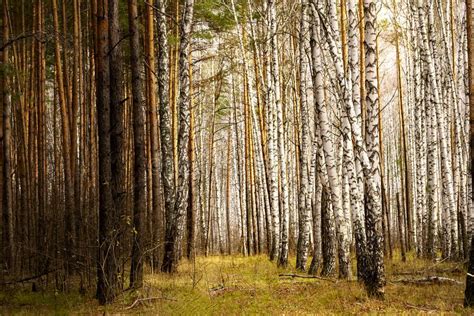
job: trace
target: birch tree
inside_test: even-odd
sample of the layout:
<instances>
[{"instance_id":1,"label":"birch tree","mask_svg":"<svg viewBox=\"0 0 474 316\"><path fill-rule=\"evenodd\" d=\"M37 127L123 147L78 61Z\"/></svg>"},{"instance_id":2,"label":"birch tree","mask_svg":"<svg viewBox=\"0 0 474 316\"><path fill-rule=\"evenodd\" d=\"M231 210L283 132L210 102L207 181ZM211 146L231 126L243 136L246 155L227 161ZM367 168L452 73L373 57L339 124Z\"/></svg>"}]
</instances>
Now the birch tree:
<instances>
[{"instance_id":1,"label":"birch tree","mask_svg":"<svg viewBox=\"0 0 474 316\"><path fill-rule=\"evenodd\" d=\"M297 251L296 268L305 271L306 266L309 238L309 228L310 212L311 202L309 198L309 192L308 165L307 160L311 151L310 146L309 114L306 93L307 95L307 86L306 77L308 64L306 60L306 38L308 30L307 21L307 10L308 6L306 1L301 1L301 13L299 50L300 70L300 106L301 134L302 140L300 158L300 175L299 202L299 230Z\"/></svg>"},{"instance_id":2,"label":"birch tree","mask_svg":"<svg viewBox=\"0 0 474 316\"><path fill-rule=\"evenodd\" d=\"M474 181L474 172L472 167L473 163L474 143L474 124L471 123L474 119L474 98L472 98L474 87L474 54L473 31L474 24L473 15L473 7L472 0L466 0L467 21L468 55L468 72L470 97L469 102L469 112L471 121L470 130L470 142L471 164L471 181ZM473 276L474 272L474 237L472 237L469 259L469 264L466 279L466 285L464 301L464 306L473 306L474 302L474 280Z\"/></svg>"},{"instance_id":3,"label":"birch tree","mask_svg":"<svg viewBox=\"0 0 474 316\"><path fill-rule=\"evenodd\" d=\"M190 96L189 92L190 88L189 57L190 36L192 27L194 3L194 0L186 0L183 6L183 12L180 25L179 67L179 81L180 85L179 94L179 121L178 144L178 181L176 185L175 201L172 209L167 209L167 212L172 212L168 217L166 224L164 257L162 267L162 272L176 272L177 266L179 245L183 232L184 218L187 209L189 185L189 163L188 156L189 134L190 106Z\"/></svg>"},{"instance_id":4,"label":"birch tree","mask_svg":"<svg viewBox=\"0 0 474 316\"><path fill-rule=\"evenodd\" d=\"M383 237L381 229L382 210L382 206L380 202L380 173L378 125L378 98L376 68L376 52L375 48L376 34L376 2L371 0L364 0L365 26L365 39L364 43L365 51L365 78L367 117L367 135L366 139L367 153L371 162L370 177L371 184L368 189L370 192L370 198L366 205L367 262L367 266L365 282L369 295L383 298L385 281L383 255Z\"/></svg>"}]
</instances>

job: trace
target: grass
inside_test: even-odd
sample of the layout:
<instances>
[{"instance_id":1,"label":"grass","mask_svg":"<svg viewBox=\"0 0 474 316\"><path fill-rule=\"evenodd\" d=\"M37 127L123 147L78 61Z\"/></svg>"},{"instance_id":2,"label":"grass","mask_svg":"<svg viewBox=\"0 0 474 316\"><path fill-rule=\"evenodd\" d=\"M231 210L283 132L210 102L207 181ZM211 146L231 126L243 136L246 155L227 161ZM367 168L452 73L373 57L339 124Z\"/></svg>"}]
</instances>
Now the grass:
<instances>
[{"instance_id":1,"label":"grass","mask_svg":"<svg viewBox=\"0 0 474 316\"><path fill-rule=\"evenodd\" d=\"M394 260L386 262L387 282L385 300L381 301L368 298L362 286L357 281L329 280L278 277L280 273L295 273L294 268L280 269L265 256L246 257L234 256L197 257L195 264L185 261L179 266L179 272L173 275L159 274L146 274L144 288L139 291L129 291L122 294L113 305L106 307L98 306L97 301L92 298L94 293L90 292L83 296L75 293L61 293L50 291L35 293L22 289L0 291L0 314L35 315L97 314L108 313L115 314L192 315L283 314L289 315L310 314L365 314L380 313L397 314L401 313L410 314L438 313L443 314L473 314L474 310L462 308L464 284L454 284L406 285L395 281L402 279L436 275L452 278L464 283L465 271L462 264L451 262L434 262L415 258L409 253L407 263L401 262L396 254ZM137 302L133 308L129 308L137 298L156 298Z\"/></svg>"}]
</instances>

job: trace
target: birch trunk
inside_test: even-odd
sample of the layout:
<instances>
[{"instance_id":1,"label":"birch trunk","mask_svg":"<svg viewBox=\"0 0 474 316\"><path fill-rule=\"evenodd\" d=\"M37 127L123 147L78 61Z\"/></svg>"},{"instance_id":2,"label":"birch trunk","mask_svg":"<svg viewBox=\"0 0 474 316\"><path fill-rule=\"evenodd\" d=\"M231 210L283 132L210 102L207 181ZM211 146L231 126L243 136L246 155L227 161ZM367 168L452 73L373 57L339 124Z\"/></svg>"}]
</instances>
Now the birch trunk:
<instances>
[{"instance_id":1,"label":"birch trunk","mask_svg":"<svg viewBox=\"0 0 474 316\"><path fill-rule=\"evenodd\" d=\"M358 169L360 169L360 163L358 158L354 160L355 156L351 136L350 123L347 114L343 119L345 156L345 166L349 179L351 197L352 215L357 261L357 273L358 279L363 280L364 278L366 242L365 222L362 205L362 195L361 188L363 188ZM349 53L348 58L349 70L352 86L352 100L356 115L356 121L361 122L360 113L361 103L360 90L360 67L359 63L360 47L358 37L359 32L358 27L359 20L356 9L358 5L354 0L348 0L348 7L349 29L349 43L348 47Z\"/></svg>"},{"instance_id":2,"label":"birch trunk","mask_svg":"<svg viewBox=\"0 0 474 316\"><path fill-rule=\"evenodd\" d=\"M467 20L468 53L468 72L469 90L470 96L469 101L470 127L470 142L471 164L471 181L474 181L474 168L472 167L474 164L474 98L472 97L474 93L474 49L473 30L474 26L473 13L473 7L472 0L466 0ZM466 277L466 285L464 302L464 306L474 306L474 280L473 276L474 272L474 238L472 238L471 243L469 258L468 273Z\"/></svg>"},{"instance_id":3,"label":"birch trunk","mask_svg":"<svg viewBox=\"0 0 474 316\"><path fill-rule=\"evenodd\" d=\"M376 70L377 65L376 44L376 2L372 0L364 0L365 24L365 39L364 43L365 51L365 69L366 79L365 83L366 91L367 119L367 135L366 139L367 153L370 158L370 180L372 183L369 189L369 200L366 206L367 257L367 272L365 282L369 296L383 298L385 281L383 255L383 232L381 231L382 209L381 201L380 197L381 193L381 184L379 142L379 120L377 79Z\"/></svg>"},{"instance_id":4,"label":"birch trunk","mask_svg":"<svg viewBox=\"0 0 474 316\"><path fill-rule=\"evenodd\" d=\"M350 277L350 257L349 253L350 249L349 236L349 223L345 221L343 206L342 189L342 182L337 170L335 152L335 145L331 138L331 134L330 123L328 115L327 105L320 104L319 112L320 126L329 184L329 188L331 196L331 201L336 219L338 244L339 270L339 277L344 278ZM338 82L342 89L341 102L349 103L348 95L349 91L346 85L347 81L344 77L344 68L342 58L340 43L334 40L339 32L337 20L335 3L330 2L329 12L330 18L328 25L324 25L333 59L336 65ZM320 13L321 10L321 1L316 1L315 6Z\"/></svg>"},{"instance_id":5,"label":"birch trunk","mask_svg":"<svg viewBox=\"0 0 474 316\"><path fill-rule=\"evenodd\" d=\"M305 271L308 252L310 228L310 215L311 201L309 198L309 192L308 165L307 160L310 153L310 145L309 114L306 93L307 95L307 85L306 78L308 63L307 63L305 46L306 44L306 37L308 29L307 22L307 2L302 0L301 5L299 53L300 69L300 109L301 131L301 136L302 140L301 144L300 163L300 185L298 194L299 214L299 229L296 264L296 268Z\"/></svg>"},{"instance_id":6,"label":"birch trunk","mask_svg":"<svg viewBox=\"0 0 474 316\"><path fill-rule=\"evenodd\" d=\"M314 0L311 2L312 8L312 23L310 43L311 48L312 70L312 76L314 96L314 102L315 110L320 123L316 127L317 135L316 139L321 143L316 147L319 149L317 158L318 162L318 172L321 176L322 180L321 215L321 223L322 227L321 238L323 238L322 245L323 265L321 275L331 275L335 269L335 260L334 256L335 240L334 241L335 230L332 209L329 204L328 198L328 192L330 186L328 172L329 169L326 165L326 150L323 149L325 140L330 142L330 144L326 143L326 147L331 146L332 140L327 138L323 139L324 132L329 129L328 125L324 92L324 83L321 50L320 46L321 42L317 39L320 29L320 21L316 10L318 3ZM330 156L334 153L330 151Z\"/></svg>"},{"instance_id":7,"label":"birch trunk","mask_svg":"<svg viewBox=\"0 0 474 316\"><path fill-rule=\"evenodd\" d=\"M430 91L432 95L431 99L432 105L435 109L438 134L440 145L441 165L443 189L443 196L446 200L446 205L447 209L444 211L446 218L446 223L449 230L445 233L449 235L447 242L450 243L457 242L457 230L453 226L452 217L456 211L456 206L454 194L453 182L452 165L450 156L448 152L448 139L447 133L443 123L445 119L441 104L441 100L437 77L435 61L430 48L430 44L426 26L424 22L424 4L422 0L417 0L418 12L418 19L422 48L422 57L427 67ZM447 244L444 256L448 257L455 254L451 253L453 245ZM428 20L432 21L432 17ZM457 227L456 223L453 225Z\"/></svg>"},{"instance_id":8,"label":"birch trunk","mask_svg":"<svg viewBox=\"0 0 474 316\"><path fill-rule=\"evenodd\" d=\"M167 222L164 257L162 268L162 272L175 272L177 268L179 249L179 245L183 234L184 218L187 210L189 187L189 162L188 158L190 111L190 81L189 52L194 4L194 0L187 0L184 2L182 18L180 24L179 75L179 119L178 142L178 180L176 184L176 192L174 204L174 208L171 210L172 214Z\"/></svg>"},{"instance_id":9,"label":"birch trunk","mask_svg":"<svg viewBox=\"0 0 474 316\"><path fill-rule=\"evenodd\" d=\"M279 170L280 174L281 196L280 195L281 210L280 214L281 218L281 240L277 247L279 247L278 265L285 267L288 263L288 249L289 227L289 190L287 178L286 161L286 143L283 117L284 105L281 96L279 57L278 52L279 51L277 37L276 4L274 0L268 0L269 29L271 57L270 58L270 70L271 82L268 83L271 88L274 106L276 113L276 132L274 145L277 145Z\"/></svg>"}]
</instances>

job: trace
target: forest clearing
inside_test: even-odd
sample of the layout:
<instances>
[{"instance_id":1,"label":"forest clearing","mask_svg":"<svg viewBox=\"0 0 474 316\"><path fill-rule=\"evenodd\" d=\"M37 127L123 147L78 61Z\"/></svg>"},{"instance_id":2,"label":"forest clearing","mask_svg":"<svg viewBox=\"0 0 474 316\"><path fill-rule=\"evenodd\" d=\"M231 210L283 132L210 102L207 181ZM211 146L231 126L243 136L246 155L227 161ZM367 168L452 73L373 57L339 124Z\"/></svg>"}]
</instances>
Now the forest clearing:
<instances>
[{"instance_id":1,"label":"forest clearing","mask_svg":"<svg viewBox=\"0 0 474 316\"><path fill-rule=\"evenodd\" d=\"M473 0L1 0L0 85L0 314L141 313L172 315L216 314L473 313L474 299L474 71Z\"/></svg>"},{"instance_id":2,"label":"forest clearing","mask_svg":"<svg viewBox=\"0 0 474 316\"><path fill-rule=\"evenodd\" d=\"M162 273L152 274L146 271L143 289L132 291L127 291L118 296L114 304L103 307L99 307L91 292L84 295L77 293L54 293L54 290L31 293L31 283L26 283L16 292L0 292L0 314L58 314L78 313L83 314L101 314L105 311L112 314L200 315L283 314L291 315L310 314L356 314L376 312L393 314L404 313L414 314L427 313L453 313L472 314L473 310L463 308L464 276L465 272L461 265L450 262L433 262L414 258L410 253L406 263L401 262L400 256L396 255L393 261L387 263L387 279L386 296L384 301L368 298L361 284L354 280L341 280L334 278L311 279L293 269L279 269L264 256L255 256L248 258L240 256L225 256L197 257L195 266L185 260L177 273L171 276ZM435 281L426 283L421 281L433 276L444 277L450 280L439 284ZM304 278L280 276L280 275L302 275ZM295 262L295 257L290 257L291 267Z\"/></svg>"}]
</instances>

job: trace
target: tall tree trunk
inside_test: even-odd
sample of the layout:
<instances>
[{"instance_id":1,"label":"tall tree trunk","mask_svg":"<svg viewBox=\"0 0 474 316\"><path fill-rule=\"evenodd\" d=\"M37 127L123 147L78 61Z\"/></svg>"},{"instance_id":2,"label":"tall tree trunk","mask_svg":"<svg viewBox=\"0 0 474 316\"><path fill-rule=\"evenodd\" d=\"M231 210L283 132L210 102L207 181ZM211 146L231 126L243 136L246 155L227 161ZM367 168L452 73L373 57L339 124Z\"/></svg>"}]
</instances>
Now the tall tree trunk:
<instances>
[{"instance_id":1,"label":"tall tree trunk","mask_svg":"<svg viewBox=\"0 0 474 316\"><path fill-rule=\"evenodd\" d=\"M342 181L337 170L336 157L336 143L332 138L328 113L328 105L323 102L318 110L319 114L322 141L329 183L329 188L331 196L331 202L335 215L337 230L338 248L339 270L339 277L344 278L349 278L351 273L350 266L349 222L344 215L342 191ZM326 30L328 34L326 38L337 69L337 78L342 89L342 93L339 96L342 102L349 104L352 100L348 97L350 92L347 81L344 76L344 67L343 63L340 43L337 41L339 32L337 20L336 7L332 2L329 9L330 21ZM318 0L319 11L322 4Z\"/></svg>"},{"instance_id":2,"label":"tall tree trunk","mask_svg":"<svg viewBox=\"0 0 474 316\"><path fill-rule=\"evenodd\" d=\"M474 110L474 46L473 31L474 27L473 14L473 4L472 0L466 0L467 20L468 57L468 65L469 87L469 102L470 124L470 143L471 165L471 181L473 181L473 188L474 186ZM464 303L465 306L474 306L474 237L472 237L469 258L468 272L466 278L466 285Z\"/></svg>"},{"instance_id":3,"label":"tall tree trunk","mask_svg":"<svg viewBox=\"0 0 474 316\"><path fill-rule=\"evenodd\" d=\"M379 154L378 117L380 114L378 110L378 95L376 69L377 60L376 51L376 1L370 0L364 0L365 24L365 39L364 43L365 51L365 65L366 79L365 84L367 93L366 97L367 113L367 132L366 143L368 156L370 157L371 168L370 172L372 179L372 187L369 188L369 200L366 206L367 244L367 272L365 282L369 296L383 298L385 281L383 255L383 233L381 229L382 212L381 197L381 180Z\"/></svg>"},{"instance_id":4,"label":"tall tree trunk","mask_svg":"<svg viewBox=\"0 0 474 316\"><path fill-rule=\"evenodd\" d=\"M144 225L144 218L146 211L146 169L145 124L146 116L142 74L143 62L140 43L140 37L138 29L138 12L136 0L128 0L128 6L130 41L130 47L131 53L130 58L132 77L133 117L134 153L134 175L133 188L134 192L133 225L132 252L131 261L130 284L130 288L138 288L143 286L143 271Z\"/></svg>"},{"instance_id":5,"label":"tall tree trunk","mask_svg":"<svg viewBox=\"0 0 474 316\"><path fill-rule=\"evenodd\" d=\"M164 203L166 232L167 236L173 218L173 214L175 197L175 185L173 151L172 126L172 120L168 86L169 80L168 44L166 21L166 8L163 0L158 0L156 3L158 9L156 14L158 29L158 62L157 67L159 106L160 132L162 165L161 170L161 177L163 184Z\"/></svg>"},{"instance_id":6,"label":"tall tree trunk","mask_svg":"<svg viewBox=\"0 0 474 316\"><path fill-rule=\"evenodd\" d=\"M314 99L314 104L316 115L315 119L320 120L319 124L315 126L318 151L317 162L318 168L317 170L320 175L322 185L321 208L321 227L322 251L323 263L321 275L330 275L334 273L335 267L335 252L336 240L334 239L335 233L334 221L332 208L328 198L329 185L328 174L325 159L325 152L323 149L323 134L327 127L326 121L327 117L324 112L326 108L324 92L324 84L321 43L318 43L317 38L320 31L320 22L318 13L319 5L318 1L313 0L311 4L312 6L312 23L310 43L311 48L312 70L312 76Z\"/></svg>"},{"instance_id":7,"label":"tall tree trunk","mask_svg":"<svg viewBox=\"0 0 474 316\"><path fill-rule=\"evenodd\" d=\"M179 93L179 121L178 144L178 181L176 185L176 192L174 208L166 211L173 214L167 218L166 229L164 257L162 267L162 272L175 272L177 268L178 254L179 244L181 240L185 215L188 203L189 183L189 163L188 156L189 136L190 106L190 83L189 52L194 4L194 0L185 0L180 28L179 73L180 90Z\"/></svg>"},{"instance_id":8,"label":"tall tree trunk","mask_svg":"<svg viewBox=\"0 0 474 316\"><path fill-rule=\"evenodd\" d=\"M349 176L352 208L353 221L357 262L357 273L358 279L362 281L364 278L364 270L366 266L365 260L366 252L366 238L364 214L364 210L362 206L363 192L363 183L360 159L359 157L355 157L353 147L350 131L349 117L342 119L346 130L344 134L345 140L346 156L346 167ZM352 100L356 115L356 119L360 125L361 117L361 98L360 77L361 75L359 62L361 53L360 51L361 47L358 37L362 37L358 29L359 21L357 13L357 3L353 0L349 0L348 5L349 31L349 53L348 60L352 86Z\"/></svg>"},{"instance_id":9,"label":"tall tree trunk","mask_svg":"<svg viewBox=\"0 0 474 316\"><path fill-rule=\"evenodd\" d=\"M212 207L212 195L214 179L214 145L215 129L217 98L217 92L214 92L213 103L210 121L211 126L210 131L208 148L209 162L209 169L207 191L207 224L206 228L205 249L205 256L209 256L210 246L211 248L212 234L210 237L211 225L213 224L211 220L211 215L213 211Z\"/></svg>"},{"instance_id":10,"label":"tall tree trunk","mask_svg":"<svg viewBox=\"0 0 474 316\"><path fill-rule=\"evenodd\" d=\"M231 226L231 221L230 217L231 205L231 190L232 168L232 133L231 124L229 121L229 128L227 140L227 156L226 179L226 199L225 197L226 205L226 224L227 238L226 242L227 248L227 254L230 255L232 254L232 249Z\"/></svg>"},{"instance_id":11,"label":"tall tree trunk","mask_svg":"<svg viewBox=\"0 0 474 316\"><path fill-rule=\"evenodd\" d=\"M281 239L280 244L276 246L279 247L278 265L285 267L288 263L289 213L289 191L287 178L286 143L283 118L284 106L281 96L279 57L278 51L276 9L276 2L273 0L268 0L269 29L271 56L270 68L271 82L267 83L272 87L272 95L274 104L274 108L276 112L275 118L277 119L275 139L275 144L277 144L280 176L281 194L280 200L282 208L281 211Z\"/></svg>"},{"instance_id":12,"label":"tall tree trunk","mask_svg":"<svg viewBox=\"0 0 474 316\"><path fill-rule=\"evenodd\" d=\"M188 150L189 168L189 192L187 210L186 219L187 241L186 255L188 259L192 259L195 254L195 230L196 222L195 218L194 191L194 173L195 159L194 128L194 124L193 93L192 79L193 75L192 67L192 63L190 63L190 88L191 102L190 107L189 146Z\"/></svg>"},{"instance_id":13,"label":"tall tree trunk","mask_svg":"<svg viewBox=\"0 0 474 316\"><path fill-rule=\"evenodd\" d=\"M430 95L430 104L435 110L440 151L443 189L443 204L447 209L444 211L446 228L444 235L446 235L446 246L443 256L448 257L455 254L451 253L452 243L458 241L453 237L457 231L457 225L452 223L452 216L456 211L456 206L454 193L452 165L448 145L448 137L446 129L444 125L445 115L442 106L437 74L436 61L432 53L430 40L427 28L424 22L425 8L423 0L417 0L419 28L420 32L422 57L427 67L428 80ZM434 23L432 15L432 9L430 6L429 19L430 24ZM432 30L434 26L430 25L429 29Z\"/></svg>"},{"instance_id":14,"label":"tall tree trunk","mask_svg":"<svg viewBox=\"0 0 474 316\"><path fill-rule=\"evenodd\" d=\"M147 70L147 81L149 81L148 100L150 115L149 114L150 128L150 146L152 166L151 169L151 176L152 182L151 186L152 196L151 215L152 229L150 239L152 242L153 247L158 247L152 254L154 268L158 266L160 259L160 247L162 231L163 227L162 214L163 207L161 206L160 177L160 135L158 131L158 106L156 98L157 81L155 60L155 43L154 32L155 28L154 19L154 9L150 4L146 4L147 26L146 36L148 45L147 46L148 65ZM161 24L159 36L162 36L161 32L165 31L164 35L166 39L166 29L161 31ZM167 44L159 42L160 46ZM161 16L161 11L156 14ZM163 20L163 17L160 17L159 21ZM158 71L157 75L162 75Z\"/></svg>"},{"instance_id":15,"label":"tall tree trunk","mask_svg":"<svg viewBox=\"0 0 474 316\"><path fill-rule=\"evenodd\" d=\"M438 160L439 154L437 146L438 136L436 125L436 117L435 110L432 105L428 103L427 111L428 111L427 117L429 122L428 126L428 153L427 157L428 165L427 173L428 177L428 211L429 215L428 223L427 236L426 255L430 258L434 259L436 256L436 241L438 233L439 191L439 165ZM429 99L429 94L427 91L426 95Z\"/></svg>"},{"instance_id":16,"label":"tall tree trunk","mask_svg":"<svg viewBox=\"0 0 474 316\"><path fill-rule=\"evenodd\" d=\"M122 48L120 35L119 12L119 0L109 0L108 14L109 24L109 56L110 82L110 108L111 134L110 138L111 146L112 189L113 199L118 216L117 220L118 230L121 235L126 231L121 220L127 213L127 199L128 195L127 186L127 168L126 135L126 131L123 126L126 124L125 115L125 106L127 103L123 100L124 96L122 66ZM117 250L123 255L123 246L119 245ZM122 261L119 265L123 265Z\"/></svg>"},{"instance_id":17,"label":"tall tree trunk","mask_svg":"<svg viewBox=\"0 0 474 316\"><path fill-rule=\"evenodd\" d=\"M307 21L307 2L303 0L301 6L299 51L300 73L300 106L301 136L302 140L301 144L300 163L300 185L298 194L299 214L299 230L297 250L296 268L305 271L308 252L310 228L311 201L309 197L308 160L311 151L310 146L311 142L309 124L309 113L306 94L307 94L307 84L306 79L307 75L308 65L306 54L306 37L308 28Z\"/></svg>"},{"instance_id":18,"label":"tall tree trunk","mask_svg":"<svg viewBox=\"0 0 474 316\"><path fill-rule=\"evenodd\" d=\"M8 72L4 72L1 79L2 89L2 111L3 121L0 125L2 129L0 132L0 139L2 146L3 156L0 156L3 162L1 169L3 173L0 176L1 181L0 188L2 188L0 203L0 208L2 211L3 224L2 229L3 236L2 241L4 260L7 270L11 272L14 267L14 224L12 198L13 200L12 181L12 165L11 161L12 153L11 147L12 145L11 122L12 109L11 88ZM2 46L9 40L9 28L8 23L9 19L8 6L8 1L4 0L2 10L3 14L2 21ZM9 50L6 46L2 52L1 59L3 68L10 64L9 57Z\"/></svg>"},{"instance_id":19,"label":"tall tree trunk","mask_svg":"<svg viewBox=\"0 0 474 316\"><path fill-rule=\"evenodd\" d=\"M111 124L115 123L111 118L110 89L109 44L109 37L108 0L98 0L97 5L97 31L96 66L97 98L99 154L99 245L97 265L97 297L101 305L111 303L115 298L118 292L118 253L116 248L118 223L119 215L114 203L112 191L112 182L111 135Z\"/></svg>"},{"instance_id":20,"label":"tall tree trunk","mask_svg":"<svg viewBox=\"0 0 474 316\"><path fill-rule=\"evenodd\" d=\"M245 187L242 183L242 178L241 155L240 134L238 121L237 114L237 104L234 78L232 75L232 96L233 110L232 117L233 115L234 135L236 140L235 144L237 172L238 188L239 205L240 217L241 241L240 239L241 247L241 252L244 256L246 253L246 246L245 239L246 239L244 223L245 221L244 216L245 204L243 200L245 195Z\"/></svg>"},{"instance_id":21,"label":"tall tree trunk","mask_svg":"<svg viewBox=\"0 0 474 316\"><path fill-rule=\"evenodd\" d=\"M281 236L280 221L281 223L280 214L278 170L277 146L278 140L275 128L276 114L276 106L274 96L274 89L277 89L273 83L269 64L271 63L270 58L269 45L264 45L264 55L266 59L267 67L265 74L266 74L266 91L267 121L268 163L268 170L270 181L270 205L272 221L272 234L271 249L269 254L270 260L278 260L280 253L280 244ZM267 36L272 36L270 26L269 28Z\"/></svg>"},{"instance_id":22,"label":"tall tree trunk","mask_svg":"<svg viewBox=\"0 0 474 316\"><path fill-rule=\"evenodd\" d=\"M65 248L70 250L70 233L72 229L73 222L72 221L72 214L74 207L74 195L71 170L71 162L70 158L71 154L70 149L70 127L68 110L68 106L66 100L65 87L63 77L63 69L60 44L59 39L56 39L55 44L55 63L56 81L58 92L58 99L61 112L62 132L63 136L62 140L64 171L64 178L66 182L64 187L65 199ZM58 34L59 32L59 28L57 4L57 0L53 0L53 20L54 28Z\"/></svg>"}]
</instances>

